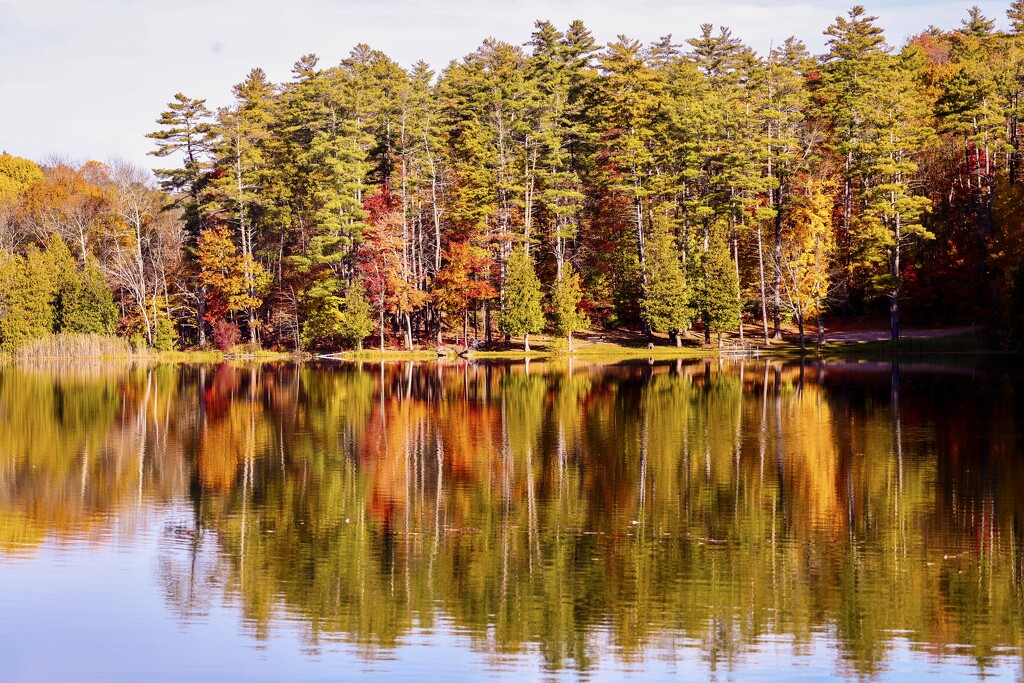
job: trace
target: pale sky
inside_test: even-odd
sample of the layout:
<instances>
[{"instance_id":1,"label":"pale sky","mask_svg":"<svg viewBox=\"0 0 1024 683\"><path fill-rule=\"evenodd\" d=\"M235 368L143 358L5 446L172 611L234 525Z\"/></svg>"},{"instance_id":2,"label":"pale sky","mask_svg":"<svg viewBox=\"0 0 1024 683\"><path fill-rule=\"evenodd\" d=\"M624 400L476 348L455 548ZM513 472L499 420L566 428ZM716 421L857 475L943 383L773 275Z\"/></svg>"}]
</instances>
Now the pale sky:
<instances>
[{"instance_id":1,"label":"pale sky","mask_svg":"<svg viewBox=\"0 0 1024 683\"><path fill-rule=\"evenodd\" d=\"M54 154L80 161L120 156L151 168L164 161L146 155L153 144L143 136L156 128L155 120L176 92L207 100L210 108L230 103L232 85L242 80L251 68L260 66L277 82L289 79L291 66L303 53L317 53L322 67L339 62L357 42L366 42L406 67L423 58L439 71L450 61L472 52L488 35L514 44L528 41L535 19L548 19L562 30L574 19L582 19L602 45L621 33L646 43L670 33L678 44L698 33L701 22L729 26L736 35L761 53L793 34L801 38L815 54L823 50L822 30L857 1L878 18L891 44L899 44L931 24L944 29L958 27L969 5L976 4L1003 29L1008 1L968 0L827 0L816 2L793 0L517 0L502 2L478 0L69 0L0 0L0 150L41 161Z\"/></svg>"}]
</instances>

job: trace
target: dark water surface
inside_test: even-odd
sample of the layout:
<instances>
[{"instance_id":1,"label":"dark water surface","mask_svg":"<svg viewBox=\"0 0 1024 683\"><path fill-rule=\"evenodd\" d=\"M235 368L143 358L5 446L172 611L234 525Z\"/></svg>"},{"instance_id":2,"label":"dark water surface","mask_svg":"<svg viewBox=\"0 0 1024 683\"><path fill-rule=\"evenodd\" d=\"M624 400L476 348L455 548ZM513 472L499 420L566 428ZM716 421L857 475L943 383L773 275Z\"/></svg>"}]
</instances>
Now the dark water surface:
<instances>
[{"instance_id":1,"label":"dark water surface","mask_svg":"<svg viewBox=\"0 0 1024 683\"><path fill-rule=\"evenodd\" d=\"M518 364L269 365L0 367L0 681L263 681L551 679L823 679L1020 678L1024 619L1024 389L1020 373L987 360L948 366L874 363L711 362L648 365Z\"/></svg>"}]
</instances>

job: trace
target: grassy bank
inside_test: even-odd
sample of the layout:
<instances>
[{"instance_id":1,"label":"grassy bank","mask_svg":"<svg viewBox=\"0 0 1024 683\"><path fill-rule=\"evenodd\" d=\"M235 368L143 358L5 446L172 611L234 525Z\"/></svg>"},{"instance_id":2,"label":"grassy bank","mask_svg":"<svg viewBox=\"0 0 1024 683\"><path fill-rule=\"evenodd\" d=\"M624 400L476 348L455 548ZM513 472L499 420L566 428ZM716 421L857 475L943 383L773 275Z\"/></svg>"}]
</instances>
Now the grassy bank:
<instances>
[{"instance_id":1,"label":"grassy bank","mask_svg":"<svg viewBox=\"0 0 1024 683\"><path fill-rule=\"evenodd\" d=\"M804 356L844 359L861 358L887 358L893 355L964 354L992 353L997 350L991 340L984 335L956 334L904 338L896 349L887 341L829 341L819 349L811 342L803 353L794 334L766 346L762 337L746 334L746 353L738 353L738 335L727 335L724 339L725 349L721 352L716 344L704 345L701 338L687 336L682 346L677 346L661 335L653 340L636 332L603 330L581 335L570 354L564 339L541 335L531 338L531 352L525 352L520 343L497 343L485 350L462 351L461 347L448 345L441 348L401 349L368 349L327 354L317 354L268 351L249 344L235 346L227 352L211 350L158 351L133 348L124 338L101 335L58 334L32 341L14 353L0 358L7 361L70 361L86 359L113 361L143 361L157 363L199 363L315 360L335 360L355 362L380 362L427 361L554 359L571 357L594 362L640 359L664 360L727 357L745 357L798 358L802 352Z\"/></svg>"}]
</instances>

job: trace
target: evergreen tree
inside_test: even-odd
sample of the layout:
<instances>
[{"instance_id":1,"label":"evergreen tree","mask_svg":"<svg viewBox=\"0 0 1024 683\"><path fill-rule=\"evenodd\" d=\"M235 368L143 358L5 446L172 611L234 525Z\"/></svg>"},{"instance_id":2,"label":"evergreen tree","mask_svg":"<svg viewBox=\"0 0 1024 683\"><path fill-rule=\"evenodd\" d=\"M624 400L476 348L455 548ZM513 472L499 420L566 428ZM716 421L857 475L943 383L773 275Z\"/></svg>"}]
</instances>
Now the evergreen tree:
<instances>
[{"instance_id":1,"label":"evergreen tree","mask_svg":"<svg viewBox=\"0 0 1024 683\"><path fill-rule=\"evenodd\" d=\"M760 58L726 28L707 25L680 46L668 35L645 47L623 35L600 52L582 22L563 30L539 21L525 47L490 39L437 77L421 62L407 72L377 50L359 44L337 66L322 68L312 54L298 60L291 82L276 86L260 70L251 71L213 127L203 102L178 95L162 118L156 154L181 156L182 168L161 173L166 189L179 193L192 236L213 216L230 227L243 256L270 269L275 287L264 305L244 311L254 331L264 316L289 341L303 328L309 344L337 345L350 282L366 285L383 335L389 320L411 343L414 329L432 333L481 323L489 339L492 290L514 282L511 245L518 243L549 288L555 316L577 312L584 281L592 317L674 334L706 310L699 306L722 282L706 275L727 240L733 261L721 277L758 277L766 338L771 314L777 331L790 296L801 300L798 321L817 315L785 270L808 255L806 204L833 200L837 266L824 289L867 310L889 297L895 320L907 264L924 258L931 282L954 282L946 273L978 267L969 279L1002 295L1019 253L1009 209L1022 158L1018 130L1024 103L1024 3L1014 0L1008 12L1013 32L1004 35L975 7L957 30L930 29L912 39L903 55L894 58L875 19L857 5L827 28L827 53L817 60L794 38ZM134 237L93 229L111 214L100 210L80 244L64 233L83 258L96 252L124 305L135 298L151 340L161 311L200 309L207 300L192 263L155 264L166 247L147 228ZM23 209L57 202L36 190L7 190L0 156L0 247L14 249L54 231L44 212ZM254 300L253 274L242 270L245 293ZM940 144L932 145L931 119L941 121ZM937 234L936 247L920 244L928 233ZM370 261L376 264L372 284L363 271ZM555 320L560 333L574 327Z\"/></svg>"},{"instance_id":2,"label":"evergreen tree","mask_svg":"<svg viewBox=\"0 0 1024 683\"><path fill-rule=\"evenodd\" d=\"M939 129L958 143L957 176L953 182L965 189L964 215L973 225L977 269L975 276L980 292L980 305L991 305L989 261L989 243L995 232L994 207L997 168L994 159L1005 144L1008 130L1015 136L1014 116L1016 107L1008 107L1004 95L1020 90L1020 84L1007 77L1016 70L985 57L984 41L968 38L952 42L958 58L951 73L942 81L942 91L935 108L941 123ZM1011 166L1011 179L1016 181L1016 164ZM1012 86L1001 92L999 85L1000 81ZM1011 161L1019 159L1017 154L1009 154Z\"/></svg>"},{"instance_id":3,"label":"evergreen tree","mask_svg":"<svg viewBox=\"0 0 1024 683\"><path fill-rule=\"evenodd\" d=\"M762 295L762 319L767 338L768 291L771 295L772 337L781 340L782 282L785 273L782 267L784 230L789 223L789 214L793 203L796 180L808 172L819 149L819 133L808 119L811 93L806 86L808 75L818 67L802 42L791 37L781 46L771 51L763 68L756 71L753 87L760 95L754 116L759 119L760 133L753 136L764 143L765 153L760 161L767 180L767 206L755 208L755 218L767 222L771 249L770 256L766 258L760 222L757 227L758 265ZM771 270L771 285L767 288L764 273L766 260Z\"/></svg>"},{"instance_id":4,"label":"evergreen tree","mask_svg":"<svg viewBox=\"0 0 1024 683\"><path fill-rule=\"evenodd\" d=\"M923 152L934 133L929 124L927 106L915 77L913 50L907 50L903 55L887 60L877 77L872 96L878 104L872 126L875 135L870 147L872 160L871 169L874 181L864 192L865 206L854 227L860 247L860 261L867 264L884 264L883 275L874 277L873 283L888 295L890 303L891 341L898 342L900 334L900 296L904 272L904 256L907 243L915 239L930 239L934 237L923 225L922 218L931 205L931 200L915 192L913 186L918 168L915 159Z\"/></svg>"},{"instance_id":5,"label":"evergreen tree","mask_svg":"<svg viewBox=\"0 0 1024 683\"><path fill-rule=\"evenodd\" d=\"M53 307L55 332L110 334L114 332L118 311L94 256L89 255L81 269L62 238L55 234L48 241L44 254L49 263L54 285Z\"/></svg>"},{"instance_id":6,"label":"evergreen tree","mask_svg":"<svg viewBox=\"0 0 1024 683\"><path fill-rule=\"evenodd\" d=\"M968 17L961 21L964 33L975 38L985 38L989 36L993 33L995 26L995 22L985 17L981 12L979 7L975 5L968 9Z\"/></svg>"},{"instance_id":7,"label":"evergreen tree","mask_svg":"<svg viewBox=\"0 0 1024 683\"><path fill-rule=\"evenodd\" d=\"M1011 24L1011 31L1014 35L1018 35L1024 32L1024 0L1013 0L1009 8L1006 12Z\"/></svg>"},{"instance_id":8,"label":"evergreen tree","mask_svg":"<svg viewBox=\"0 0 1024 683\"><path fill-rule=\"evenodd\" d=\"M161 129L146 136L157 141L157 149L149 153L154 156L163 157L179 154L183 165L179 168L159 169L154 172L161 178L163 188L169 193L183 193L184 200L180 201L184 210L186 224L194 241L202 227L203 214L201 194L208 180L209 158L214 132L211 113L205 104L206 100L190 98L178 92L157 121Z\"/></svg>"},{"instance_id":9,"label":"evergreen tree","mask_svg":"<svg viewBox=\"0 0 1024 683\"><path fill-rule=\"evenodd\" d=\"M507 263L503 293L501 299L502 308L499 326L501 333L510 336L524 336L524 350L529 352L529 334L542 332L544 321L541 286L532 262L523 245L514 247Z\"/></svg>"},{"instance_id":10,"label":"evergreen tree","mask_svg":"<svg viewBox=\"0 0 1024 683\"><path fill-rule=\"evenodd\" d=\"M682 333L690 326L691 318L689 295L680 259L680 254L666 218L659 216L656 227L648 243L648 254L649 276L640 312L649 330L669 333L675 340L678 347L682 345Z\"/></svg>"},{"instance_id":11,"label":"evergreen tree","mask_svg":"<svg viewBox=\"0 0 1024 683\"><path fill-rule=\"evenodd\" d=\"M343 304L337 323L337 333L343 340L356 347L358 351L362 351L364 338L371 334L373 330L373 318L370 304L360 284L354 282L347 288Z\"/></svg>"},{"instance_id":12,"label":"evergreen tree","mask_svg":"<svg viewBox=\"0 0 1024 683\"><path fill-rule=\"evenodd\" d=\"M96 258L91 255L80 271L76 271L74 279L69 282L60 290L59 295L62 306L59 323L63 331L80 333L113 334L116 330L119 311ZM164 340L169 336L166 327L168 320L161 318L166 326L163 332Z\"/></svg>"},{"instance_id":13,"label":"evergreen tree","mask_svg":"<svg viewBox=\"0 0 1024 683\"><path fill-rule=\"evenodd\" d=\"M55 280L51 260L34 246L29 246L24 257L0 253L0 348L8 352L14 352L25 343L54 332L55 322L53 303L55 296Z\"/></svg>"},{"instance_id":14,"label":"evergreen tree","mask_svg":"<svg viewBox=\"0 0 1024 683\"><path fill-rule=\"evenodd\" d=\"M863 6L855 5L846 17L839 17L825 30L829 52L825 55L819 91L822 102L820 112L831 127L831 135L827 145L843 165L843 184L840 198L837 248L840 267L845 271L839 280L843 283L840 293L844 316L850 299L847 283L852 265L852 254L856 247L852 242L853 221L859 205L861 189L870 184L870 168L869 149L874 132L870 129L871 114L875 108L873 81L889 51L882 29L875 24L877 17L867 15Z\"/></svg>"},{"instance_id":15,"label":"evergreen tree","mask_svg":"<svg viewBox=\"0 0 1024 683\"><path fill-rule=\"evenodd\" d=\"M619 273L622 282L639 281L642 290L646 289L649 272L647 261L647 220L652 195L658 188L655 182L656 151L666 123L662 104L666 98L665 74L654 70L647 64L640 43L620 35L616 42L610 44L600 58L600 67L603 75L601 95L600 124L603 128L601 155L603 163L601 181L612 196L608 208L616 225L631 226L631 234L624 231L616 237L620 242L633 241L619 246L635 254L635 259L620 260L620 264L636 263L637 274Z\"/></svg>"},{"instance_id":16,"label":"evergreen tree","mask_svg":"<svg viewBox=\"0 0 1024 683\"><path fill-rule=\"evenodd\" d=\"M265 229L264 222L280 217L273 200L279 189L279 171L272 162L273 144L269 136L275 112L275 89L261 69L252 69L244 82L234 86L235 107L219 109L215 131L217 137L213 149L216 167L210 187L211 201L218 202L221 213L237 231L242 258L254 260L260 248L259 240L270 236L270 231ZM247 293L255 300L257 291L256 273L247 268L243 273ZM248 325L254 341L258 340L259 323L256 310L250 307L247 311Z\"/></svg>"},{"instance_id":17,"label":"evergreen tree","mask_svg":"<svg viewBox=\"0 0 1024 683\"><path fill-rule=\"evenodd\" d=\"M719 225L712 233L709 242L709 247L702 260L702 281L699 286L696 308L702 320L705 330L705 343L710 343L711 332L717 334L719 348L722 348L722 331L739 325L740 307L738 296L738 282L734 265L731 259L728 246L722 234L722 229Z\"/></svg>"},{"instance_id":18,"label":"evergreen tree","mask_svg":"<svg viewBox=\"0 0 1024 683\"><path fill-rule=\"evenodd\" d=\"M531 43L534 49L528 64L528 86L532 95L529 136L533 139L525 151L532 168L526 183L524 219L529 222L524 231L524 237L529 239L534 216L548 225L543 233L555 258L556 281L566 261L569 245L578 235L579 216L584 198L580 164L574 162L572 147L579 145L580 129L574 122L581 115L581 102L573 99L574 67L579 55L569 50L565 37L548 22L536 22Z\"/></svg>"},{"instance_id":19,"label":"evergreen tree","mask_svg":"<svg viewBox=\"0 0 1024 683\"><path fill-rule=\"evenodd\" d=\"M573 350L573 333L585 329L589 324L589 319L585 311L580 310L579 306L583 298L580 276L568 261L563 266L561 275L556 281L552 294L552 305L554 317L554 327L556 332L561 335L565 335L567 339L567 348L570 354Z\"/></svg>"}]
</instances>

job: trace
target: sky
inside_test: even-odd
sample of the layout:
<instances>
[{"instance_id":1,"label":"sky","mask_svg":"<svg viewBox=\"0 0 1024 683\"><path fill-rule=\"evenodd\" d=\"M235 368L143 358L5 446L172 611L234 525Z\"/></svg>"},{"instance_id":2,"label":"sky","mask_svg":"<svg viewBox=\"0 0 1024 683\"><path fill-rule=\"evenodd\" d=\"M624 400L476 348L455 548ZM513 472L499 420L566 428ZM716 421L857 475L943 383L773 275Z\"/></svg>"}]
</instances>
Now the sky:
<instances>
[{"instance_id":1,"label":"sky","mask_svg":"<svg viewBox=\"0 0 1024 683\"><path fill-rule=\"evenodd\" d=\"M322 67L337 63L359 42L367 43L407 67L423 58L439 72L448 62L470 53L488 36L516 44L528 41L535 20L545 19L564 29L573 19L582 19L599 43L611 42L620 33L647 43L670 33L678 44L699 33L700 23L723 25L762 54L794 34L816 53L824 51L823 29L859 1L886 31L889 42L897 45L930 25L946 29L958 27L971 3L1005 29L1008 1L964 0L821 0L509 0L71 0L0 0L0 150L41 162L56 156L75 161L123 158L152 169L165 161L147 155L154 144L143 136L157 128L154 122L176 92L207 100L210 109L231 103L231 87L255 67L262 67L277 83L289 79L292 64L303 54L316 53Z\"/></svg>"}]
</instances>

